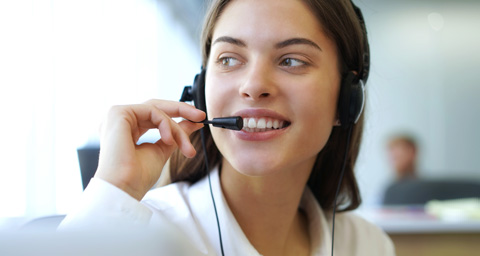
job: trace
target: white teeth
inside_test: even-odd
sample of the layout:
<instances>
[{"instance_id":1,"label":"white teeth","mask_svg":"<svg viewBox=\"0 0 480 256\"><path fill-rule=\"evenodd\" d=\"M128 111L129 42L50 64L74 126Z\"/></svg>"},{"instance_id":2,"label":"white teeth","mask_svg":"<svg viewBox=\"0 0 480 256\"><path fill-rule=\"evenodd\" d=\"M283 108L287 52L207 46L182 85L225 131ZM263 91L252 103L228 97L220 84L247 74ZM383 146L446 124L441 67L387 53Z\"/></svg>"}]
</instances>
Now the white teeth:
<instances>
[{"instance_id":1,"label":"white teeth","mask_svg":"<svg viewBox=\"0 0 480 256\"><path fill-rule=\"evenodd\" d=\"M259 119L257 123L257 127L255 128L261 129L265 129L266 127L266 120L264 118L260 118L262 119Z\"/></svg>"},{"instance_id":2,"label":"white teeth","mask_svg":"<svg viewBox=\"0 0 480 256\"><path fill-rule=\"evenodd\" d=\"M273 126L271 126L275 129L277 129L281 126L279 126L279 121L278 120L274 120L273 122Z\"/></svg>"},{"instance_id":3,"label":"white teeth","mask_svg":"<svg viewBox=\"0 0 480 256\"><path fill-rule=\"evenodd\" d=\"M255 118L254 118L247 117L243 119L243 127L245 131L250 132L262 132L267 130L265 129L279 129L284 127L286 121L280 120L276 120L268 118L260 118L256 120Z\"/></svg>"},{"instance_id":4,"label":"white teeth","mask_svg":"<svg viewBox=\"0 0 480 256\"><path fill-rule=\"evenodd\" d=\"M248 122L248 128L256 128L256 126L257 126L255 121L254 118L250 118Z\"/></svg>"},{"instance_id":5,"label":"white teeth","mask_svg":"<svg viewBox=\"0 0 480 256\"><path fill-rule=\"evenodd\" d=\"M273 123L272 120L268 120L268 121L266 125L266 129L267 128L271 129L273 127Z\"/></svg>"}]
</instances>

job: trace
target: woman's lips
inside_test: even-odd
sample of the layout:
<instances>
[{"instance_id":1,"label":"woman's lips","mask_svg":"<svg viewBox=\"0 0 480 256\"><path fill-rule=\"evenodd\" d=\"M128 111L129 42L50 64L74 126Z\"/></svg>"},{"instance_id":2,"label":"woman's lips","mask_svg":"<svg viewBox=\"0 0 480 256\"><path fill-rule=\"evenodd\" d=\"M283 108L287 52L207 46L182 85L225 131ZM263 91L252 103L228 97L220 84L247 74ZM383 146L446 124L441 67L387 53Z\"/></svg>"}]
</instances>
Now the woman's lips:
<instances>
[{"instance_id":1,"label":"woman's lips","mask_svg":"<svg viewBox=\"0 0 480 256\"><path fill-rule=\"evenodd\" d=\"M242 140L249 141L263 141L270 140L282 135L283 134L290 128L290 126L278 129L272 129L268 130L264 129L257 130L257 128L252 129L250 128L245 128L239 131L232 131L236 137Z\"/></svg>"}]
</instances>

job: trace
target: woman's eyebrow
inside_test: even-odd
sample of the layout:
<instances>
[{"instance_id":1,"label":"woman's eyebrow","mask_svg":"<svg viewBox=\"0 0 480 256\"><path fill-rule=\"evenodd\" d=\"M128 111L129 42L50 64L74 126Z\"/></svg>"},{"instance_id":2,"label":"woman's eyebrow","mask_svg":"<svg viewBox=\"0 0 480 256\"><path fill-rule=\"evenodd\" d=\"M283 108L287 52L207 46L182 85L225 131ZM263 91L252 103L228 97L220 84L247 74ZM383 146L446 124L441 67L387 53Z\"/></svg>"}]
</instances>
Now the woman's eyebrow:
<instances>
[{"instance_id":1,"label":"woman's eyebrow","mask_svg":"<svg viewBox=\"0 0 480 256\"><path fill-rule=\"evenodd\" d=\"M310 40L305 38L292 38L278 43L275 46L277 49L286 47L288 46L300 44L307 45L311 46L321 51L323 50L317 44Z\"/></svg>"},{"instance_id":2,"label":"woman's eyebrow","mask_svg":"<svg viewBox=\"0 0 480 256\"><path fill-rule=\"evenodd\" d=\"M220 42L228 43L236 45L242 47L247 47L246 43L243 41L242 40L227 36L223 36L218 38L213 42L212 46L213 45Z\"/></svg>"},{"instance_id":3,"label":"woman's eyebrow","mask_svg":"<svg viewBox=\"0 0 480 256\"><path fill-rule=\"evenodd\" d=\"M311 46L321 51L323 50L317 44L310 40L305 38L292 38L284 41L280 42L275 45L275 48L280 49L278 48L283 48L288 46L300 44L307 45ZM228 36L223 36L218 38L214 41L212 45L221 42L233 44L242 47L247 47L247 44L243 41L239 39Z\"/></svg>"}]
</instances>

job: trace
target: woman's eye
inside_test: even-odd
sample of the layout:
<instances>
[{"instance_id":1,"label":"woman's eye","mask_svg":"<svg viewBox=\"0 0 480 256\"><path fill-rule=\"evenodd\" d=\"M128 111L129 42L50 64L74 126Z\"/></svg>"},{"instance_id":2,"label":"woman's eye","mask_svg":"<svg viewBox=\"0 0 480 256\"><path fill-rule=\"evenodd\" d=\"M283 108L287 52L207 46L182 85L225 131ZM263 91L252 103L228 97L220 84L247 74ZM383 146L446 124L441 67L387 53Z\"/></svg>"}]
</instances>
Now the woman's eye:
<instances>
[{"instance_id":1,"label":"woman's eye","mask_svg":"<svg viewBox=\"0 0 480 256\"><path fill-rule=\"evenodd\" d=\"M294 67L299 67L307 64L306 63L306 62L296 59L292 58L285 58L280 64L281 66Z\"/></svg>"},{"instance_id":2,"label":"woman's eye","mask_svg":"<svg viewBox=\"0 0 480 256\"><path fill-rule=\"evenodd\" d=\"M240 64L240 61L232 57L223 57L218 60L218 63L222 65L223 66L228 67L232 67L237 65Z\"/></svg>"}]
</instances>

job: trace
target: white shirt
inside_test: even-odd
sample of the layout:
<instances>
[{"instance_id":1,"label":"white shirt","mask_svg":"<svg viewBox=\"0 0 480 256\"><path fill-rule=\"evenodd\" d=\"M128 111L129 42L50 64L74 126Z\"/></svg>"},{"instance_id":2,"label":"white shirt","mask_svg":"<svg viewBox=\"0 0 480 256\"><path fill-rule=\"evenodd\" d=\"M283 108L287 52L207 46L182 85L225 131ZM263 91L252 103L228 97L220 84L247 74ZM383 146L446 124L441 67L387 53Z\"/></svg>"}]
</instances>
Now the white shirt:
<instances>
[{"instance_id":1,"label":"white shirt","mask_svg":"<svg viewBox=\"0 0 480 256\"><path fill-rule=\"evenodd\" d=\"M221 255L219 241L218 230L207 177L193 184L182 182L176 183L149 191L140 203L120 189L101 179L93 178L84 193L76 211L69 214L61 224L61 229L74 229L118 227L132 225L159 229L173 226L181 232L191 244L195 255ZM335 256L386 256L395 255L393 244L386 234L374 225L351 213L338 213L336 217L335 234ZM211 173L211 182L220 224L225 255L260 255L248 240L229 208L221 189L218 170L214 169ZM311 245L311 255L331 256L331 219L327 218L308 186L304 192L300 206L304 211L308 219Z\"/></svg>"}]
</instances>

